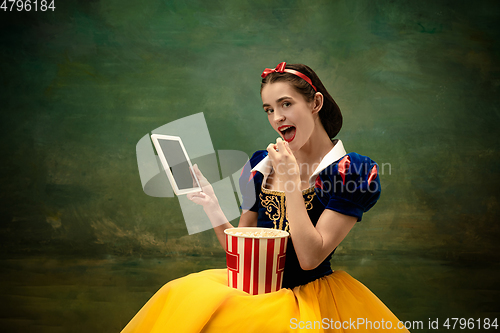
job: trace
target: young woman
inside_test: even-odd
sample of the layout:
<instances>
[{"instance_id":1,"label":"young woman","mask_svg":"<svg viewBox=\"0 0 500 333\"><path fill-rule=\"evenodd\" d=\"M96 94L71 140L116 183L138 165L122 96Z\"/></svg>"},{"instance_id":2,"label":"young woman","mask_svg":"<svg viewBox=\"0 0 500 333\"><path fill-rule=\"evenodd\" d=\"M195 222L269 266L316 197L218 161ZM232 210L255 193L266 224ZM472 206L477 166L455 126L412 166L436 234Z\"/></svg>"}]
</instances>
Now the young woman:
<instances>
[{"instance_id":1,"label":"young woman","mask_svg":"<svg viewBox=\"0 0 500 333\"><path fill-rule=\"evenodd\" d=\"M261 94L264 110L271 126L280 136L275 143L269 144L266 151L257 151L244 168L240 181L243 199L240 227L258 226L289 231L290 238L288 243L282 289L276 292L254 296L227 286L227 274L225 269L208 270L169 282L155 294L125 328L122 332L287 332L301 330L309 332L347 331L377 332L381 330L406 331L404 327L386 306L362 284L343 271L331 271L330 260L332 254L354 225L376 202L380 195L380 186L376 163L369 158L355 153L346 154L342 142L334 138L342 127L342 116L340 110L313 70L304 65L287 65L283 62L273 69L267 69L262 73ZM231 227L221 210L212 188L195 166L195 171L202 182L203 192L189 195L189 199L202 206L212 222L219 227L214 228L221 244L225 248L224 230Z\"/></svg>"}]
</instances>

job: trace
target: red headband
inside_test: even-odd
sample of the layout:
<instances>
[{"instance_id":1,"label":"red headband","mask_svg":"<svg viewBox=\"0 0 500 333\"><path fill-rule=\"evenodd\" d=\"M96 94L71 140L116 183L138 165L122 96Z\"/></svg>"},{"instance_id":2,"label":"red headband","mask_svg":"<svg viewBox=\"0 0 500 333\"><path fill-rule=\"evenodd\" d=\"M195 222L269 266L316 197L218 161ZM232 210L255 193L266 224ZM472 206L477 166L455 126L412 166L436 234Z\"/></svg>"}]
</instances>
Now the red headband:
<instances>
[{"instance_id":1,"label":"red headband","mask_svg":"<svg viewBox=\"0 0 500 333\"><path fill-rule=\"evenodd\" d=\"M315 91L317 91L316 87L313 85L311 79L304 74L298 71L291 69L287 69L285 68L286 64L286 62L281 62L281 63L277 65L275 69L266 68L261 75L262 78L264 78L268 75L275 72L279 73L283 73L285 72L293 74L298 76L307 82L312 86Z\"/></svg>"}]
</instances>

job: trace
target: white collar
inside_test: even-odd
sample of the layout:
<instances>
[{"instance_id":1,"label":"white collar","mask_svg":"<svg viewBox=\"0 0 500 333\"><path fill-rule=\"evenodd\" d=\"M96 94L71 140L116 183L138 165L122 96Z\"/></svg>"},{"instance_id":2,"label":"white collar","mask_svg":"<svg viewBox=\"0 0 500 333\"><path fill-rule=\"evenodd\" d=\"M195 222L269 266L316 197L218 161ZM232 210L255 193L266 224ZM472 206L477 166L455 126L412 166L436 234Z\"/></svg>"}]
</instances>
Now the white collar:
<instances>
[{"instance_id":1,"label":"white collar","mask_svg":"<svg viewBox=\"0 0 500 333\"><path fill-rule=\"evenodd\" d=\"M327 168L328 166L337 161L347 154L341 140L337 140L335 146L325 155L316 169L310 177L309 182L310 186L314 186L316 178L320 172ZM264 184L272 169L272 163L268 155L263 159L251 170L252 172L257 171L264 175Z\"/></svg>"}]
</instances>

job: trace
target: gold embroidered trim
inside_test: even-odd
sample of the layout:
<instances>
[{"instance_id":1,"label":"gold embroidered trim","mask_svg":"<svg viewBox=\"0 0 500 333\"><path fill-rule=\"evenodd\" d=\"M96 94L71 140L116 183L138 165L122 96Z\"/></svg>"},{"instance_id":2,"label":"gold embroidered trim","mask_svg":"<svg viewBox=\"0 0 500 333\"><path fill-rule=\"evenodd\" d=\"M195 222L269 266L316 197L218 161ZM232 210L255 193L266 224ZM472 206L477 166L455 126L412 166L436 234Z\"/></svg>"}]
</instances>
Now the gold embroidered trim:
<instances>
[{"instance_id":1,"label":"gold embroidered trim","mask_svg":"<svg viewBox=\"0 0 500 333\"><path fill-rule=\"evenodd\" d=\"M288 211L286 209L286 199L285 192L265 189L262 185L261 192L259 195L262 205L266 210L266 214L273 223L274 229L278 229L282 230L289 231L288 215ZM306 210L310 210L314 208L312 202L316 194L314 186L302 191L304 199ZM283 226L284 222L285 224L284 229Z\"/></svg>"},{"instance_id":2,"label":"gold embroidered trim","mask_svg":"<svg viewBox=\"0 0 500 333\"><path fill-rule=\"evenodd\" d=\"M281 196L285 196L285 192L284 191L280 191L272 190L265 188L262 184L261 189L261 191L267 193L265 194L269 194ZM315 187L313 186L303 190L302 191L302 195L310 194L310 193L314 192Z\"/></svg>"},{"instance_id":3,"label":"gold embroidered trim","mask_svg":"<svg viewBox=\"0 0 500 333\"><path fill-rule=\"evenodd\" d=\"M282 224L282 216L280 207L282 206L280 202L281 201L279 197L272 195L264 196L262 192L259 195L261 202L263 206L266 210L266 214L269 218L269 219L273 221L274 227L274 229L277 229L277 221L281 221Z\"/></svg>"},{"instance_id":4,"label":"gold embroidered trim","mask_svg":"<svg viewBox=\"0 0 500 333\"><path fill-rule=\"evenodd\" d=\"M306 210L311 210L313 208L312 201L315 198L313 197L317 194L314 192L312 194L308 194L307 196L308 197L304 199L305 201Z\"/></svg>"}]
</instances>

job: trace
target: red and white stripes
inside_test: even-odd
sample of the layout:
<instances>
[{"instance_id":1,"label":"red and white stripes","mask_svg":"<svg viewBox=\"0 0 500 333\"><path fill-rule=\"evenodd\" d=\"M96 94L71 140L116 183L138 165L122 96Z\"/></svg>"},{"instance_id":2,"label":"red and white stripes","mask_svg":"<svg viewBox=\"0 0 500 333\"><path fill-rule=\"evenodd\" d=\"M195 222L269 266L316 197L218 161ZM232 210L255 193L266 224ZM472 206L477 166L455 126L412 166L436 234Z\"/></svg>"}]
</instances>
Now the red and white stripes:
<instances>
[{"instance_id":1,"label":"red and white stripes","mask_svg":"<svg viewBox=\"0 0 500 333\"><path fill-rule=\"evenodd\" d=\"M261 294L279 290L281 288L285 263L286 245L287 237L275 238L248 238L226 234L226 240L227 248L226 255L228 271L228 284L229 286L246 292L253 295Z\"/></svg>"}]
</instances>

